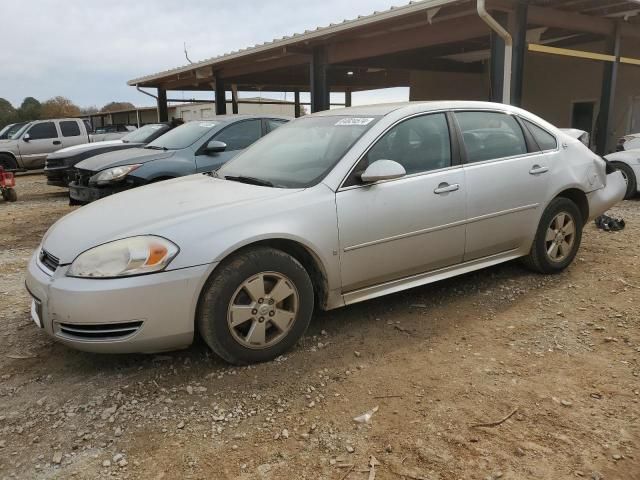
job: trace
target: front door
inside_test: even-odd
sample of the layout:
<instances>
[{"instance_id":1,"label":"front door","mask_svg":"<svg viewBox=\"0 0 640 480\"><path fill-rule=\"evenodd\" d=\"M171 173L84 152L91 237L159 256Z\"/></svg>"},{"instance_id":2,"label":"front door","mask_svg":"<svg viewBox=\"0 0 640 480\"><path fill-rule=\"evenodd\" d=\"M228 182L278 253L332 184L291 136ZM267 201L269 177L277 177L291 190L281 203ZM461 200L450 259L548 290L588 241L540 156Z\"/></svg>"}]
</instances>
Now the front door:
<instances>
[{"instance_id":1,"label":"front door","mask_svg":"<svg viewBox=\"0 0 640 480\"><path fill-rule=\"evenodd\" d=\"M373 145L336 195L340 244L342 284L344 293L369 286L456 264L462 261L465 241L465 174L452 153L447 117L443 112L413 117L394 126ZM358 172L362 172L371 163L380 159L394 160L402 165L408 174L404 177L364 186L358 179Z\"/></svg>"},{"instance_id":2,"label":"front door","mask_svg":"<svg viewBox=\"0 0 640 480\"><path fill-rule=\"evenodd\" d=\"M25 168L37 168L44 164L44 160L48 154L62 148L62 143L59 137L59 134L54 121L36 123L27 130L20 141L19 148L22 160ZM24 138L28 134L28 140Z\"/></svg>"},{"instance_id":3,"label":"front door","mask_svg":"<svg viewBox=\"0 0 640 480\"><path fill-rule=\"evenodd\" d=\"M259 139L262 134L262 124L260 119L251 119L234 123L226 127L207 141L216 140L224 143L228 146L224 152L205 154L207 153L198 154L196 158L197 172L206 172L216 170L244 149Z\"/></svg>"},{"instance_id":4,"label":"front door","mask_svg":"<svg viewBox=\"0 0 640 480\"><path fill-rule=\"evenodd\" d=\"M466 111L454 113L462 134L466 158L464 169L467 187L467 213L466 244L464 260L469 261L522 248L535 230L546 194L553 157L553 153L541 153L539 148L527 144L524 131L514 116L499 112L481 111Z\"/></svg>"}]
</instances>

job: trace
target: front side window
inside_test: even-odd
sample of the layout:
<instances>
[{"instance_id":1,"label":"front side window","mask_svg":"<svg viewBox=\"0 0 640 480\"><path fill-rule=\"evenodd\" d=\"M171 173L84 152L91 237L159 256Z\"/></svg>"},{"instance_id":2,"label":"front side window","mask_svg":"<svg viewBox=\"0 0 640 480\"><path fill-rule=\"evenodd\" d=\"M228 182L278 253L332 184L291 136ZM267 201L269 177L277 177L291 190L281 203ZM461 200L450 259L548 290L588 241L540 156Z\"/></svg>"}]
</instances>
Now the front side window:
<instances>
[{"instance_id":1,"label":"front side window","mask_svg":"<svg viewBox=\"0 0 640 480\"><path fill-rule=\"evenodd\" d=\"M534 138L539 147L541 151L550 150L555 150L557 147L557 142L555 137L551 134L542 128L523 118L522 120Z\"/></svg>"},{"instance_id":2,"label":"front side window","mask_svg":"<svg viewBox=\"0 0 640 480\"><path fill-rule=\"evenodd\" d=\"M445 168L451 166L451 150L448 124L444 113L437 113L411 118L391 128L369 151L366 156L366 165L359 165L358 168L363 169L377 160L384 159L396 161L403 166L408 175L423 172Z\"/></svg>"},{"instance_id":3,"label":"front side window","mask_svg":"<svg viewBox=\"0 0 640 480\"><path fill-rule=\"evenodd\" d=\"M218 177L253 177L283 188L301 188L313 186L324 178L363 134L377 122L379 117L370 116L358 117L339 115L303 117L280 127L224 165L218 172Z\"/></svg>"},{"instance_id":4,"label":"front side window","mask_svg":"<svg viewBox=\"0 0 640 480\"><path fill-rule=\"evenodd\" d=\"M456 112L455 115L462 133L467 156L467 162L472 163L526 154L527 148L523 132L516 119L511 115L495 112L471 111L469 112Z\"/></svg>"},{"instance_id":5,"label":"front side window","mask_svg":"<svg viewBox=\"0 0 640 480\"><path fill-rule=\"evenodd\" d=\"M248 120L235 123L225 128L213 138L216 140L225 143L227 146L227 151L243 150L260 138L261 134L261 120Z\"/></svg>"},{"instance_id":6,"label":"front side window","mask_svg":"<svg viewBox=\"0 0 640 480\"><path fill-rule=\"evenodd\" d=\"M58 136L56 128L54 122L42 122L34 125L29 129L27 133L29 134L30 140L49 139L57 138Z\"/></svg>"},{"instance_id":7,"label":"front side window","mask_svg":"<svg viewBox=\"0 0 640 480\"><path fill-rule=\"evenodd\" d=\"M73 121L60 121L60 127L63 137L70 137L77 136L81 135L79 126L77 122Z\"/></svg>"}]
</instances>

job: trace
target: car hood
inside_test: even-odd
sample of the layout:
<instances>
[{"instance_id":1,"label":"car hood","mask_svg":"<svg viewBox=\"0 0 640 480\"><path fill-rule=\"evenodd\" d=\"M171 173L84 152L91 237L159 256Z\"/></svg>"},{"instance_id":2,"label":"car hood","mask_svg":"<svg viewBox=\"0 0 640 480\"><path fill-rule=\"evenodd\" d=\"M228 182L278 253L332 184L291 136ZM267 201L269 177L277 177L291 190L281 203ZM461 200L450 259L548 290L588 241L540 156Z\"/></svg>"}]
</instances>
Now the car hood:
<instances>
[{"instance_id":1,"label":"car hood","mask_svg":"<svg viewBox=\"0 0 640 480\"><path fill-rule=\"evenodd\" d=\"M151 161L168 158L174 155L176 151L168 150L170 151L142 148L119 150L104 153L84 160L76 165L76 168L95 172L114 167L132 164L142 164Z\"/></svg>"},{"instance_id":2,"label":"car hood","mask_svg":"<svg viewBox=\"0 0 640 480\"><path fill-rule=\"evenodd\" d=\"M57 221L49 230L43 240L43 248L59 259L61 264L71 263L80 253L101 244L126 237L150 234L166 237L174 242L182 249L188 250L189 245L201 245L211 240L211 225L217 232L234 225L249 221L252 216L262 215L270 202L295 194L301 190L263 187L218 179L202 174L188 176L144 186L104 198L80 208Z\"/></svg>"},{"instance_id":3,"label":"car hood","mask_svg":"<svg viewBox=\"0 0 640 480\"><path fill-rule=\"evenodd\" d=\"M122 144L123 142L120 140L111 140L109 141L104 141L98 142L88 143L66 147L56 151L49 155L49 158L67 157L69 153L74 154L84 153L92 150L96 150L105 146Z\"/></svg>"}]
</instances>

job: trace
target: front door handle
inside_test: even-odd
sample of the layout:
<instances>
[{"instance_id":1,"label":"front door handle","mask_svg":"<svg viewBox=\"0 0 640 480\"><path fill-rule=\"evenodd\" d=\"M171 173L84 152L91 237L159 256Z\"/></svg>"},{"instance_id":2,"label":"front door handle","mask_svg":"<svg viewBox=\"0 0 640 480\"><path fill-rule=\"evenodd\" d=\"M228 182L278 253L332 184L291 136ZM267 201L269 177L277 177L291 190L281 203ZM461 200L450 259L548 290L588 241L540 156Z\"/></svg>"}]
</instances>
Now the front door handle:
<instances>
[{"instance_id":1,"label":"front door handle","mask_svg":"<svg viewBox=\"0 0 640 480\"><path fill-rule=\"evenodd\" d=\"M62 142L58 140L54 140L52 143L54 144L52 145L60 145L61 143Z\"/></svg>"},{"instance_id":2,"label":"front door handle","mask_svg":"<svg viewBox=\"0 0 640 480\"><path fill-rule=\"evenodd\" d=\"M439 184L437 188L434 191L435 194L442 194L459 190L460 186L459 184L449 184L445 182Z\"/></svg>"},{"instance_id":3,"label":"front door handle","mask_svg":"<svg viewBox=\"0 0 640 480\"><path fill-rule=\"evenodd\" d=\"M529 172L531 175L535 175L542 174L548 172L549 168L545 166L541 166L536 164L531 168Z\"/></svg>"}]
</instances>

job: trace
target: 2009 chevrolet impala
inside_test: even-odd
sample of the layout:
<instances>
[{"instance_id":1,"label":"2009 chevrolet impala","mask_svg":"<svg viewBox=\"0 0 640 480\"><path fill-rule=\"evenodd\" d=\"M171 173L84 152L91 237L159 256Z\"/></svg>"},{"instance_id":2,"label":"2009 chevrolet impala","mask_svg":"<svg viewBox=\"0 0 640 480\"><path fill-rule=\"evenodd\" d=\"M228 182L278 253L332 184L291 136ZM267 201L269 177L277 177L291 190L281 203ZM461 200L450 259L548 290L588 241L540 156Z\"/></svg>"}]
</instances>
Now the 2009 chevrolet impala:
<instances>
[{"instance_id":1,"label":"2009 chevrolet impala","mask_svg":"<svg viewBox=\"0 0 640 480\"><path fill-rule=\"evenodd\" d=\"M71 346L92 352L153 352L189 346L197 330L212 349L227 361L240 364L272 359L290 348L303 335L315 308L331 309L522 257L536 272L558 273L574 260L585 223L623 199L626 183L619 172L607 173L606 163L577 140L522 109L482 102L432 102L382 105L323 112L298 119L268 135L213 174L194 175L118 194L72 212L50 228L29 264L26 285L33 298L32 313L35 322L50 335Z\"/></svg>"}]
</instances>

